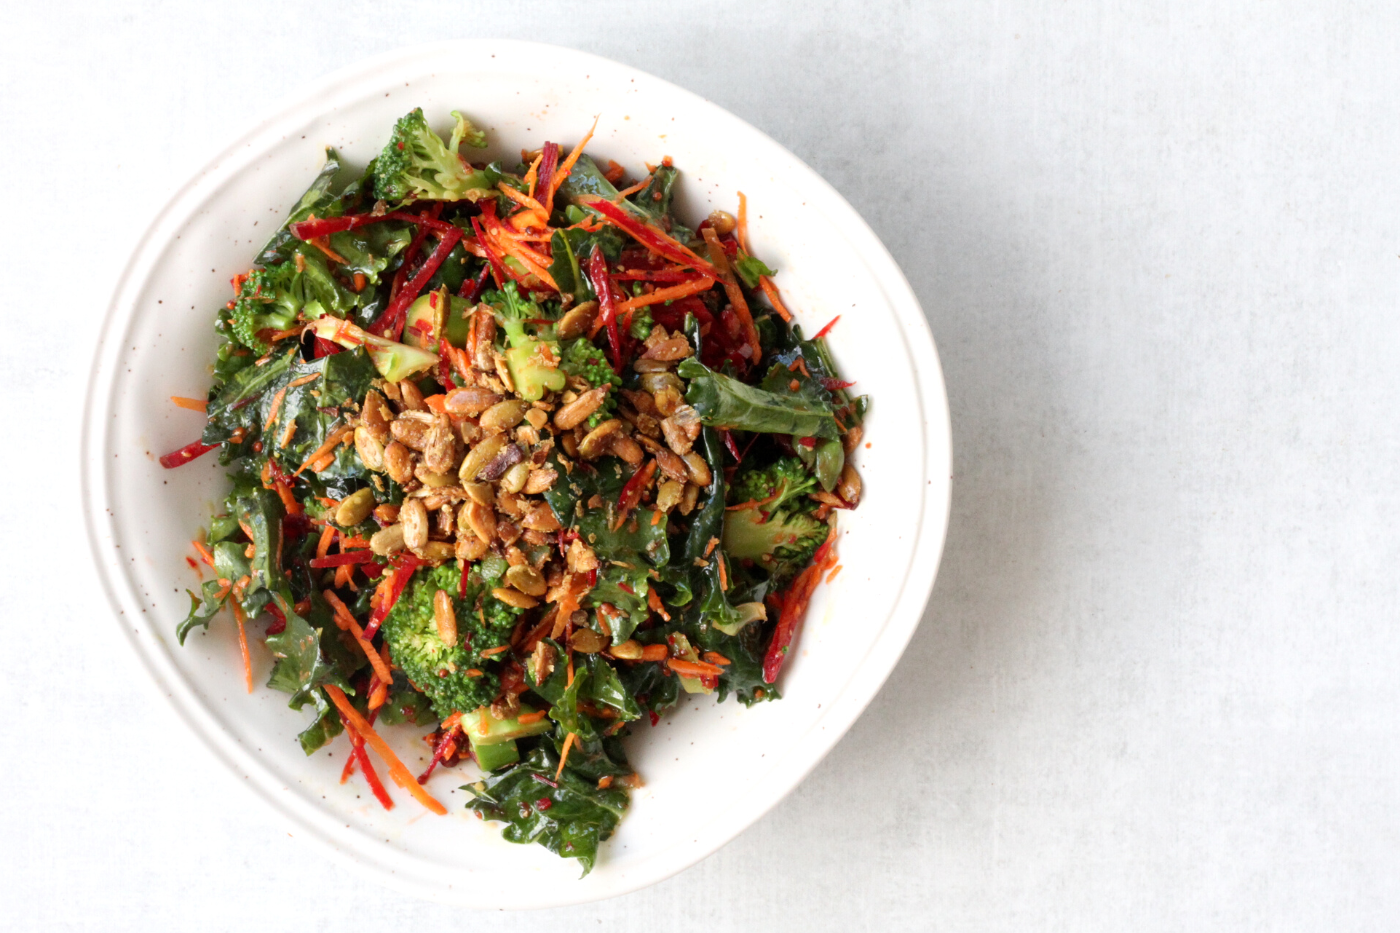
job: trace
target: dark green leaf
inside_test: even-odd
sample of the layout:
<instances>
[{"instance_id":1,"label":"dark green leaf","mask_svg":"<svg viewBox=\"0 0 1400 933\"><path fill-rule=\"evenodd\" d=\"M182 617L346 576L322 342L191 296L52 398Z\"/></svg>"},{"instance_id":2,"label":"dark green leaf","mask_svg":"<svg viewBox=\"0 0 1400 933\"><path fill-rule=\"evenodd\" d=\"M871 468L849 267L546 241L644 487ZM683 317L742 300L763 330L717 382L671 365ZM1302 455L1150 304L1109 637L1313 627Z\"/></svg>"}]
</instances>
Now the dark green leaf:
<instances>
[{"instance_id":1,"label":"dark green leaf","mask_svg":"<svg viewBox=\"0 0 1400 933\"><path fill-rule=\"evenodd\" d=\"M735 270L747 286L752 289L758 286L760 276L775 276L777 271L770 268L755 256L745 256L737 261L734 265Z\"/></svg>"},{"instance_id":2,"label":"dark green leaf","mask_svg":"<svg viewBox=\"0 0 1400 933\"><path fill-rule=\"evenodd\" d=\"M227 594L221 596L217 595L223 587L217 581L209 580L201 584L202 596L196 596L192 591L188 591L192 602L190 613L177 627L177 638L182 646L189 632L197 625L207 628L210 621L223 607Z\"/></svg>"},{"instance_id":3,"label":"dark green leaf","mask_svg":"<svg viewBox=\"0 0 1400 933\"><path fill-rule=\"evenodd\" d=\"M508 823L502 837L514 843L537 842L560 856L579 859L585 876L595 866L598 845L612 834L629 805L626 790L613 788L601 789L566 766L558 782L554 776L559 756L547 745L542 743L518 765L462 788L475 796L468 806L486 818Z\"/></svg>"},{"instance_id":4,"label":"dark green leaf","mask_svg":"<svg viewBox=\"0 0 1400 933\"><path fill-rule=\"evenodd\" d=\"M796 394L781 395L746 384L726 375L714 372L694 358L687 358L678 368L679 375L690 380L686 396L687 402L699 413L704 424L736 430L834 438L839 437L839 430L830 409L814 405L810 399Z\"/></svg>"}]
</instances>

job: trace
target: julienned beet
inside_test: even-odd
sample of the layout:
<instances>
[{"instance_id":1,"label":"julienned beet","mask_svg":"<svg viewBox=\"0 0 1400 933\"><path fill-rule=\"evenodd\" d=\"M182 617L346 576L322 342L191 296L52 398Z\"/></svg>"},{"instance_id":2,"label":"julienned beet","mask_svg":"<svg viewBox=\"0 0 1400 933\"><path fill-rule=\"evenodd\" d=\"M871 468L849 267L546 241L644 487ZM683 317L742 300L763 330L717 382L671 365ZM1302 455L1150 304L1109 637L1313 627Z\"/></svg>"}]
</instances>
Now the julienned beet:
<instances>
[{"instance_id":1,"label":"julienned beet","mask_svg":"<svg viewBox=\"0 0 1400 933\"><path fill-rule=\"evenodd\" d=\"M397 123L384 150L356 180L338 188L342 167L335 152L216 317L219 342L203 437L161 459L172 469L217 448L234 488L194 547L213 572L178 629L179 639L231 608L252 692L248 621L267 614L266 645L276 659L269 683L314 717L298 738L308 755L346 732L351 746L342 779L359 772L385 808L395 806L367 752L373 751L397 785L436 813L446 812L425 786L436 768L472 758L482 776L466 785L479 816L504 822L507 840L538 843L591 869L638 780L623 749L630 723L674 708L681 692L733 694L745 704L778 698L777 680L816 585L837 571L836 512L858 505L861 479L847 457L859 444L866 404L836 372L821 333L806 341L782 304L769 267L749 252L742 193L736 217L718 210L692 231L670 213L677 170L667 158L632 185L623 167L584 154L591 132L566 156L551 142L513 167L470 163L458 150L486 140L460 113L446 143L416 109ZM378 721L427 727L433 763L416 779L373 728Z\"/></svg>"}]
</instances>

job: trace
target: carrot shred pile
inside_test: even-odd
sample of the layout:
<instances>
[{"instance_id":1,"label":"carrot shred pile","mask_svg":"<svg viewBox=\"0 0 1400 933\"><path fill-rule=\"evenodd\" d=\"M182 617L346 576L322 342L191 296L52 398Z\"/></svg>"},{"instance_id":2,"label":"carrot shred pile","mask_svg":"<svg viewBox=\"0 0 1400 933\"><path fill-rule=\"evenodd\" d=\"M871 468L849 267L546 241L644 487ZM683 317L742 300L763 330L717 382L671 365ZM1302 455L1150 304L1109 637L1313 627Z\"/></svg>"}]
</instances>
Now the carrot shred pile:
<instances>
[{"instance_id":1,"label":"carrot shred pile","mask_svg":"<svg viewBox=\"0 0 1400 933\"><path fill-rule=\"evenodd\" d=\"M397 785L406 790L426 808L437 815L446 815L446 808L419 785L416 780L393 751L375 731L366 719L350 704L343 691L335 685L327 684L322 687L347 723L376 753L388 768L391 777Z\"/></svg>"}]
</instances>

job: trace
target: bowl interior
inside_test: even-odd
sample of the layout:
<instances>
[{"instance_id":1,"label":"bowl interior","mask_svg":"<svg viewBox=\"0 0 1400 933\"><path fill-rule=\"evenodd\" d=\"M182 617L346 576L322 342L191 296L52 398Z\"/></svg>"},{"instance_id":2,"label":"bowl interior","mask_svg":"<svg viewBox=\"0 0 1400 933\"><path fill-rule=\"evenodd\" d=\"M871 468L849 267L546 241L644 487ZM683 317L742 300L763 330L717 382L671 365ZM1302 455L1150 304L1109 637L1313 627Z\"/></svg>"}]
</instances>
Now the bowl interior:
<instances>
[{"instance_id":1,"label":"bowl interior","mask_svg":"<svg viewBox=\"0 0 1400 933\"><path fill-rule=\"evenodd\" d=\"M609 896L658 880L708 854L776 803L836 740L877 690L912 632L931 585L946 525L949 459L946 405L937 360L916 303L889 257L844 201L789 154L741 121L656 79L578 52L507 55L518 43L474 43L382 59L319 87L230 149L181 192L144 241L116 298L99 358L88 415L88 503L99 565L141 657L203 738L275 806L341 854L403 888L476 906L521 906L522 892L538 891L535 907ZM222 472L209 458L174 471L162 470L155 458L199 436L203 416L171 405L170 395L201 397L208 387L213 313L320 166L327 144L358 170L374 155L397 117L417 105L443 129L458 108L489 131L489 158L509 158L551 139L571 147L599 117L589 152L621 163L635 176L668 154L683 173L677 211L694 223L716 207L735 210L737 190L747 194L753 249L773 268L788 305L808 334L842 314L829 342L845 376L874 399L859 460L866 495L858 512L841 515L841 572L815 596L797 649L780 683L785 699L753 708L693 698L658 726L635 728L628 749L647 785L633 793L633 808L589 877L578 882L578 866L535 847L510 845L464 809L471 765L437 774L428 785L451 813L433 820L399 791L395 810L383 812L358 778L339 784L345 740L307 759L294 741L306 718L269 689L245 694L233 625L225 619L178 647L172 633L197 585L189 542L224 492ZM385 730L411 769L427 762L420 729ZM256 678L264 682L270 665L259 621L252 624ZM522 872L552 883L521 886ZM530 61L528 73L509 62Z\"/></svg>"}]
</instances>

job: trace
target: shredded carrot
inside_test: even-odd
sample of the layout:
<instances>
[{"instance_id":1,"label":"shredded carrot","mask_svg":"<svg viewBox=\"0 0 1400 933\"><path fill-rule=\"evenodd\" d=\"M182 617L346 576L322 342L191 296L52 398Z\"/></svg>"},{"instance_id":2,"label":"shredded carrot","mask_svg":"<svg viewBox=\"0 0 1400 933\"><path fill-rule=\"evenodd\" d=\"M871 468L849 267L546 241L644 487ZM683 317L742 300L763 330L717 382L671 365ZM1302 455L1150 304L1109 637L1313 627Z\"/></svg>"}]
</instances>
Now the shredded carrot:
<instances>
[{"instance_id":1,"label":"shredded carrot","mask_svg":"<svg viewBox=\"0 0 1400 933\"><path fill-rule=\"evenodd\" d=\"M367 548L371 545L368 540L361 536L352 536L350 537L342 537L340 543L340 547L342 551Z\"/></svg>"},{"instance_id":2,"label":"shredded carrot","mask_svg":"<svg viewBox=\"0 0 1400 933\"><path fill-rule=\"evenodd\" d=\"M502 652L509 650L510 645L502 645L497 647L489 649L480 653L480 656L484 658L493 656Z\"/></svg>"},{"instance_id":3,"label":"shredded carrot","mask_svg":"<svg viewBox=\"0 0 1400 933\"><path fill-rule=\"evenodd\" d=\"M519 723L528 725L541 720L547 715L546 711L541 710L536 712L521 714L516 718Z\"/></svg>"},{"instance_id":4,"label":"shredded carrot","mask_svg":"<svg viewBox=\"0 0 1400 933\"><path fill-rule=\"evenodd\" d=\"M711 537L708 541L703 555L707 560L715 548L720 542L719 537Z\"/></svg>"},{"instance_id":5,"label":"shredded carrot","mask_svg":"<svg viewBox=\"0 0 1400 933\"><path fill-rule=\"evenodd\" d=\"M316 247L330 259L342 265L347 264L347 261L330 247L328 240L328 236L322 236L311 239L307 242Z\"/></svg>"},{"instance_id":6,"label":"shredded carrot","mask_svg":"<svg viewBox=\"0 0 1400 933\"><path fill-rule=\"evenodd\" d=\"M197 539L191 542L200 555L201 559L210 567L214 567L214 557L208 547L202 542Z\"/></svg>"},{"instance_id":7,"label":"shredded carrot","mask_svg":"<svg viewBox=\"0 0 1400 933\"><path fill-rule=\"evenodd\" d=\"M760 286L773 308L785 322L791 322L792 316L780 298L776 287L768 276L759 276Z\"/></svg>"},{"instance_id":8,"label":"shredded carrot","mask_svg":"<svg viewBox=\"0 0 1400 933\"><path fill-rule=\"evenodd\" d=\"M354 291L358 292L362 292L367 282L366 276L362 273L356 272L353 277L353 283Z\"/></svg>"},{"instance_id":9,"label":"shredded carrot","mask_svg":"<svg viewBox=\"0 0 1400 933\"><path fill-rule=\"evenodd\" d=\"M669 622L671 618L667 612L663 604L654 589L648 587L648 593L647 598L649 608L661 615L664 620Z\"/></svg>"},{"instance_id":10,"label":"shredded carrot","mask_svg":"<svg viewBox=\"0 0 1400 933\"><path fill-rule=\"evenodd\" d=\"M447 811L441 804L424 790L391 749L357 710L350 704L342 690L335 685L327 684L322 687L342 715L389 767L390 775L399 786L408 791L426 808L438 815L445 815Z\"/></svg>"},{"instance_id":11,"label":"shredded carrot","mask_svg":"<svg viewBox=\"0 0 1400 933\"><path fill-rule=\"evenodd\" d=\"M596 129L598 117L596 117L590 129L575 147L571 151L568 157L557 167L551 180L551 192L548 199L552 201L554 196L570 174L577 160L581 155Z\"/></svg>"},{"instance_id":12,"label":"shredded carrot","mask_svg":"<svg viewBox=\"0 0 1400 933\"><path fill-rule=\"evenodd\" d=\"M287 388L293 388L310 383L320 378L321 373L312 373L288 383Z\"/></svg>"},{"instance_id":13,"label":"shredded carrot","mask_svg":"<svg viewBox=\"0 0 1400 933\"><path fill-rule=\"evenodd\" d=\"M529 195L533 201L534 195L538 177L538 169L543 157L542 152L535 156L528 169L523 179L527 187ZM509 186L498 185L498 188L503 189Z\"/></svg>"},{"instance_id":14,"label":"shredded carrot","mask_svg":"<svg viewBox=\"0 0 1400 933\"><path fill-rule=\"evenodd\" d=\"M723 673L722 668L713 664L697 661L692 661L676 658L669 658L666 663L669 668L682 676L703 677L717 677Z\"/></svg>"},{"instance_id":15,"label":"shredded carrot","mask_svg":"<svg viewBox=\"0 0 1400 933\"><path fill-rule=\"evenodd\" d=\"M619 314L629 312L636 308L678 299L709 290L714 284L710 278L700 277L695 279L631 298L618 304L616 309Z\"/></svg>"},{"instance_id":16,"label":"shredded carrot","mask_svg":"<svg viewBox=\"0 0 1400 933\"><path fill-rule=\"evenodd\" d=\"M230 603L237 623L240 650L244 668L246 689L249 694L253 693L253 679L250 655L246 631L245 618L237 597Z\"/></svg>"},{"instance_id":17,"label":"shredded carrot","mask_svg":"<svg viewBox=\"0 0 1400 933\"><path fill-rule=\"evenodd\" d=\"M324 559L329 552L329 548L338 530L329 524L323 530L319 539L316 551L316 555L317 559Z\"/></svg>"},{"instance_id":18,"label":"shredded carrot","mask_svg":"<svg viewBox=\"0 0 1400 933\"><path fill-rule=\"evenodd\" d=\"M718 271L730 302L743 327L751 352L750 363L757 364L762 355L756 329L747 303L730 267L725 251L713 227L706 227L702 233L708 247L710 261Z\"/></svg>"},{"instance_id":19,"label":"shredded carrot","mask_svg":"<svg viewBox=\"0 0 1400 933\"><path fill-rule=\"evenodd\" d=\"M664 516L664 513L659 510L654 510L650 525L655 526L659 524Z\"/></svg>"},{"instance_id":20,"label":"shredded carrot","mask_svg":"<svg viewBox=\"0 0 1400 933\"><path fill-rule=\"evenodd\" d=\"M743 192L737 192L738 202L737 220L735 233L737 241L741 249L747 254L752 255L748 240L747 223L747 204L746 197Z\"/></svg>"},{"instance_id":21,"label":"shredded carrot","mask_svg":"<svg viewBox=\"0 0 1400 933\"><path fill-rule=\"evenodd\" d=\"M328 456L333 456L334 449L345 437L353 435L353 429L348 426L342 426L328 436L324 444L310 455L294 473L293 476L298 476L310 466ZM314 473L320 470L313 470Z\"/></svg>"},{"instance_id":22,"label":"shredded carrot","mask_svg":"<svg viewBox=\"0 0 1400 933\"><path fill-rule=\"evenodd\" d=\"M467 670L463 673L469 677L473 678L483 676L483 672L478 669L472 668Z\"/></svg>"},{"instance_id":23,"label":"shredded carrot","mask_svg":"<svg viewBox=\"0 0 1400 933\"><path fill-rule=\"evenodd\" d=\"M335 568L334 580L336 587L343 587L352 585L351 581L352 573L352 565L340 565Z\"/></svg>"},{"instance_id":24,"label":"shredded carrot","mask_svg":"<svg viewBox=\"0 0 1400 933\"><path fill-rule=\"evenodd\" d=\"M600 789L607 789L613 784L613 775L605 775L598 780L597 787Z\"/></svg>"},{"instance_id":25,"label":"shredded carrot","mask_svg":"<svg viewBox=\"0 0 1400 933\"><path fill-rule=\"evenodd\" d=\"M648 645L644 647L641 655L640 660L647 661L665 661L669 653L667 645Z\"/></svg>"},{"instance_id":26,"label":"shredded carrot","mask_svg":"<svg viewBox=\"0 0 1400 933\"><path fill-rule=\"evenodd\" d=\"M295 419L291 419L287 423L285 428L278 442L278 449L284 449L295 433L297 428L297 423Z\"/></svg>"},{"instance_id":27,"label":"shredded carrot","mask_svg":"<svg viewBox=\"0 0 1400 933\"><path fill-rule=\"evenodd\" d=\"M445 413L445 403L446 395L443 393L438 393L424 398L424 402L430 410L436 413Z\"/></svg>"},{"instance_id":28,"label":"shredded carrot","mask_svg":"<svg viewBox=\"0 0 1400 933\"><path fill-rule=\"evenodd\" d=\"M574 733L570 732L567 736L561 752L560 762L556 771L555 780L558 781L564 768L571 748L577 737Z\"/></svg>"},{"instance_id":29,"label":"shredded carrot","mask_svg":"<svg viewBox=\"0 0 1400 933\"><path fill-rule=\"evenodd\" d=\"M628 196L644 189L652 181L652 176L649 175L641 181L618 192L617 196L612 199L614 203L619 203Z\"/></svg>"},{"instance_id":30,"label":"shredded carrot","mask_svg":"<svg viewBox=\"0 0 1400 933\"><path fill-rule=\"evenodd\" d=\"M544 212L543 205L532 196L524 193L508 185L498 185L498 189L511 200L533 211Z\"/></svg>"},{"instance_id":31,"label":"shredded carrot","mask_svg":"<svg viewBox=\"0 0 1400 933\"><path fill-rule=\"evenodd\" d=\"M190 398L177 396L171 396L170 400L179 407L194 411L207 412L207 401Z\"/></svg>"},{"instance_id":32,"label":"shredded carrot","mask_svg":"<svg viewBox=\"0 0 1400 933\"><path fill-rule=\"evenodd\" d=\"M733 662L726 657L714 651L708 651L703 655L703 659L708 663L719 666L728 666Z\"/></svg>"},{"instance_id":33,"label":"shredded carrot","mask_svg":"<svg viewBox=\"0 0 1400 933\"><path fill-rule=\"evenodd\" d=\"M836 564L832 569L824 581L829 585L830 585L844 566L840 564Z\"/></svg>"},{"instance_id":34,"label":"shredded carrot","mask_svg":"<svg viewBox=\"0 0 1400 933\"><path fill-rule=\"evenodd\" d=\"M717 557L720 580L721 590L727 590L728 587L726 559L722 551Z\"/></svg>"},{"instance_id":35,"label":"shredded carrot","mask_svg":"<svg viewBox=\"0 0 1400 933\"><path fill-rule=\"evenodd\" d=\"M269 410L269 414L264 427L264 431L270 430L273 424L276 422L282 400L283 400L287 387L283 386L275 393Z\"/></svg>"},{"instance_id":36,"label":"shredded carrot","mask_svg":"<svg viewBox=\"0 0 1400 933\"><path fill-rule=\"evenodd\" d=\"M382 707L387 698L388 688L388 684L383 681L378 679L376 674L376 682L370 693L368 704L370 710L374 710Z\"/></svg>"},{"instance_id":37,"label":"shredded carrot","mask_svg":"<svg viewBox=\"0 0 1400 933\"><path fill-rule=\"evenodd\" d=\"M393 677L381 655L366 639L360 626L344 603L332 590L324 590L322 595L331 606L338 627L351 633L369 661L376 675L385 683L392 683Z\"/></svg>"}]
</instances>

